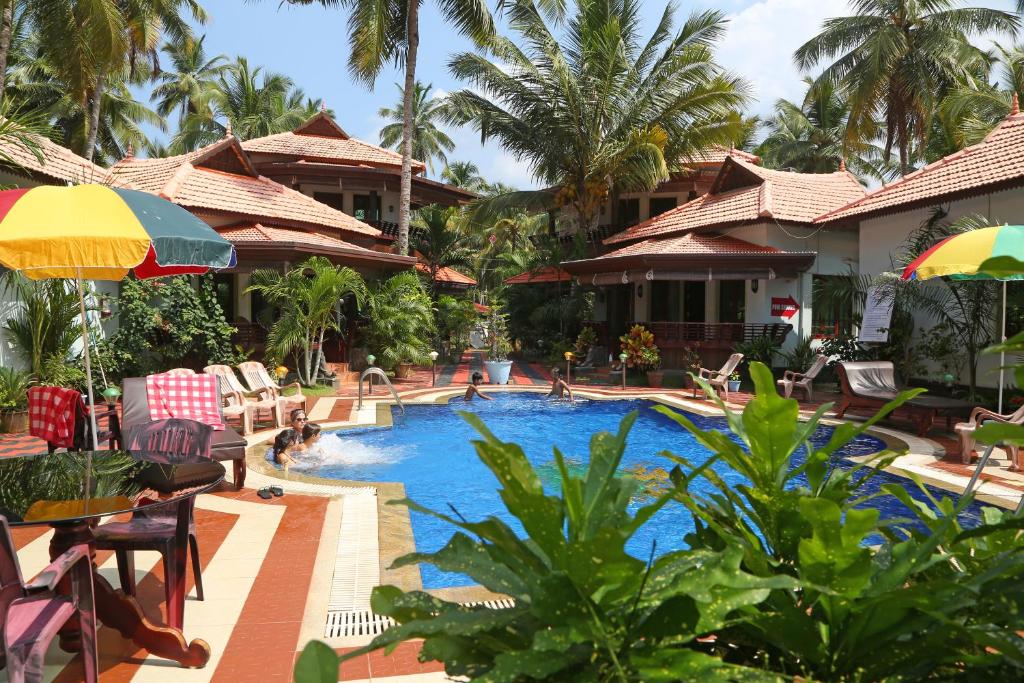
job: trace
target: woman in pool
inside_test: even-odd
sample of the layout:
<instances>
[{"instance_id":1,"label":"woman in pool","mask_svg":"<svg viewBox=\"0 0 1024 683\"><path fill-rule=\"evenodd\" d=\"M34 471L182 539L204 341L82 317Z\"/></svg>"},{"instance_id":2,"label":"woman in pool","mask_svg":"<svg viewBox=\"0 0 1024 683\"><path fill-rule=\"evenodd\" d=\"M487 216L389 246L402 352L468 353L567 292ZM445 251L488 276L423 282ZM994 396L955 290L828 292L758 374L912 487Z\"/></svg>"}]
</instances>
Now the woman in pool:
<instances>
[{"instance_id":1,"label":"woman in pool","mask_svg":"<svg viewBox=\"0 0 1024 683\"><path fill-rule=\"evenodd\" d=\"M477 371L473 373L470 384L467 388L464 399L468 402L472 400L475 395L485 400L493 400L493 398L481 393L478 387L483 382L483 374Z\"/></svg>"},{"instance_id":2,"label":"woman in pool","mask_svg":"<svg viewBox=\"0 0 1024 683\"><path fill-rule=\"evenodd\" d=\"M315 423L311 423L307 421L303 426L300 433L301 441L293 442L286 446L284 450L279 453L275 451L275 456L279 464L290 465L296 462L296 454L302 452L307 452L319 441L321 434L321 427Z\"/></svg>"},{"instance_id":3,"label":"woman in pool","mask_svg":"<svg viewBox=\"0 0 1024 683\"><path fill-rule=\"evenodd\" d=\"M574 402L574 397L571 389L567 383L560 377L560 373L559 368L555 367L551 369L552 381L551 390L548 395L548 398L555 397L562 400L567 392L570 402Z\"/></svg>"},{"instance_id":4,"label":"woman in pool","mask_svg":"<svg viewBox=\"0 0 1024 683\"><path fill-rule=\"evenodd\" d=\"M274 460L280 464L287 464L293 461L286 455L293 447L301 443L303 439L302 434L304 426L309 422L305 412L301 407L290 411L290 427L283 429L276 437L273 446Z\"/></svg>"}]
</instances>

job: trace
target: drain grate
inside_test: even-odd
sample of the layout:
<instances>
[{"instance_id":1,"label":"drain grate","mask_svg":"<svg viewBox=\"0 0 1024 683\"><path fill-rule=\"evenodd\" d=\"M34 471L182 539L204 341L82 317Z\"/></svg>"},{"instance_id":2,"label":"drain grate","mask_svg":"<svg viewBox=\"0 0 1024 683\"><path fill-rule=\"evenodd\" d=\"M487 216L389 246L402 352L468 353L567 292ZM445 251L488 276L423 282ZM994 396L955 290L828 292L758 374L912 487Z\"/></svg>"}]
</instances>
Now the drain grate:
<instances>
[{"instance_id":1,"label":"drain grate","mask_svg":"<svg viewBox=\"0 0 1024 683\"><path fill-rule=\"evenodd\" d=\"M328 611L325 638L342 638L361 637L372 638L382 633L396 623L392 619L374 613L370 610L348 610L344 611ZM484 606L491 609L507 609L516 605L513 599L501 599L464 603L467 607Z\"/></svg>"}]
</instances>

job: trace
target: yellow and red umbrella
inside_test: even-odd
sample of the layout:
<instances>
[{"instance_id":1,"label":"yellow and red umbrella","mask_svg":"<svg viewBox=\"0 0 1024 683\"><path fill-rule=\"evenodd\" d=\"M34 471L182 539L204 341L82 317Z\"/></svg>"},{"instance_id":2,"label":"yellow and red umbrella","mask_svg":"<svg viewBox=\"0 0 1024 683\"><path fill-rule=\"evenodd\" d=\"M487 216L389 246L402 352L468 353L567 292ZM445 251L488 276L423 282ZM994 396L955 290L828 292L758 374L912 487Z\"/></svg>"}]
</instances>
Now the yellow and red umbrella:
<instances>
[{"instance_id":1,"label":"yellow and red umbrella","mask_svg":"<svg viewBox=\"0 0 1024 683\"><path fill-rule=\"evenodd\" d=\"M1024 225L1004 225L981 228L957 234L944 239L925 251L905 268L902 278L906 280L945 277L956 280L991 280L1003 280L1002 341L1006 340L1006 280L1024 279L1024 273L1008 270L997 272L993 270L993 264L1024 261ZM1004 354L1000 354L999 409L1002 413L1003 395L1003 376Z\"/></svg>"},{"instance_id":2,"label":"yellow and red umbrella","mask_svg":"<svg viewBox=\"0 0 1024 683\"><path fill-rule=\"evenodd\" d=\"M120 280L131 271L142 278L181 274L198 274L235 265L236 258L233 246L205 223L184 209L155 195L135 190L97 185L82 185L70 187L47 186L0 191L0 265L22 272L29 279L74 278L78 283L85 368L88 376L88 393L91 415L94 403L87 323L82 280ZM95 421L93 417L93 446L97 449Z\"/></svg>"}]
</instances>

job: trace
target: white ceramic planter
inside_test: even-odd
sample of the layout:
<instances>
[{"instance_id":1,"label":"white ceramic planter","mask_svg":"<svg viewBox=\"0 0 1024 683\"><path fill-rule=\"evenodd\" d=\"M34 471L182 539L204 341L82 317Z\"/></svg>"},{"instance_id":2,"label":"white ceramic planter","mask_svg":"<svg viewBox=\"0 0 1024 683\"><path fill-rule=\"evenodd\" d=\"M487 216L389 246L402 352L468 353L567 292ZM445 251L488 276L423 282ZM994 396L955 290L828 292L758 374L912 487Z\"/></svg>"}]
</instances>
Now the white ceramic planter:
<instances>
[{"instance_id":1,"label":"white ceramic planter","mask_svg":"<svg viewBox=\"0 0 1024 683\"><path fill-rule=\"evenodd\" d=\"M737 392L740 390L741 380L728 380L728 388L730 392Z\"/></svg>"},{"instance_id":2,"label":"white ceramic planter","mask_svg":"<svg viewBox=\"0 0 1024 683\"><path fill-rule=\"evenodd\" d=\"M494 384L507 384L509 380L512 365L512 361L508 360L504 361L484 361L485 370L488 376L489 383Z\"/></svg>"}]
</instances>

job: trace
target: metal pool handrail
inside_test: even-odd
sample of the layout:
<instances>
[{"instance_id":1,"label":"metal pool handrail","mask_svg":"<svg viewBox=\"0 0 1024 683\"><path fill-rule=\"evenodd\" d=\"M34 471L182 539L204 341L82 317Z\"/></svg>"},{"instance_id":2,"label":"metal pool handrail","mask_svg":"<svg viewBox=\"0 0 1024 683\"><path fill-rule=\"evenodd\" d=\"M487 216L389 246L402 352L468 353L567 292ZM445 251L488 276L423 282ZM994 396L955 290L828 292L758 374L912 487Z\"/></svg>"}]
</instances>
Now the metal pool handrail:
<instances>
[{"instance_id":1,"label":"metal pool handrail","mask_svg":"<svg viewBox=\"0 0 1024 683\"><path fill-rule=\"evenodd\" d=\"M982 472L994 449L995 445L988 445L980 458L973 474L969 482L965 488L962 495L966 495L972 491L980 477ZM1024 495L1022 495L1015 512L1020 513L1024 508Z\"/></svg>"},{"instance_id":2,"label":"metal pool handrail","mask_svg":"<svg viewBox=\"0 0 1024 683\"><path fill-rule=\"evenodd\" d=\"M358 399L357 410L362 409L363 382L367 377L371 377L371 388L372 386L372 376L378 376L382 378L383 382L389 389L394 399L401 409L404 417L405 411L404 405L384 371L377 367L370 367L363 371L360 377L358 389Z\"/></svg>"}]
</instances>

